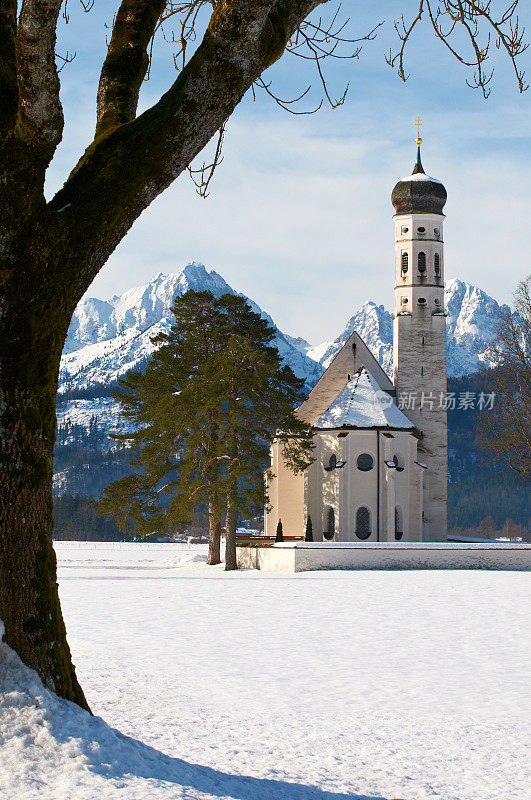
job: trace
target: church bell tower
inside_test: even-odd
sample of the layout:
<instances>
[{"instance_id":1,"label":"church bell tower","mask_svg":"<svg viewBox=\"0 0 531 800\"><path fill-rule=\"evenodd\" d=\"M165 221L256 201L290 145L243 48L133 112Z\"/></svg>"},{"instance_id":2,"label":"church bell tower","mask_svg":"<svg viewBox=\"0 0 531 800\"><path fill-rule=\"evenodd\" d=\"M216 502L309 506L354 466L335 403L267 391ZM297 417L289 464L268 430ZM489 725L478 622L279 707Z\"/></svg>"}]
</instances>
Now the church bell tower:
<instances>
[{"instance_id":1,"label":"church bell tower","mask_svg":"<svg viewBox=\"0 0 531 800\"><path fill-rule=\"evenodd\" d=\"M448 463L446 389L446 317L444 306L443 208L448 197L442 182L426 175L422 166L420 147L422 139L417 136L417 159L411 175L400 180L393 189L391 198L395 211L395 310L393 334L393 365L397 402L419 431L418 458L425 466L422 519L422 537L424 541L447 541L447 475Z\"/></svg>"}]
</instances>

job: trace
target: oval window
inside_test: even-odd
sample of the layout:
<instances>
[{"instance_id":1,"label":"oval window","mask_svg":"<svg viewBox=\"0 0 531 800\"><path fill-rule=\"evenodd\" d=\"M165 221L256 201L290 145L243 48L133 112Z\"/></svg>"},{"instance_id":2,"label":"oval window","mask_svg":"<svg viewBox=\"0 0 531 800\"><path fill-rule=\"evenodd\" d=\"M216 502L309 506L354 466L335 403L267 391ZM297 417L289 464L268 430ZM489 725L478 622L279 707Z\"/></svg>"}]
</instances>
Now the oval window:
<instances>
[{"instance_id":1,"label":"oval window","mask_svg":"<svg viewBox=\"0 0 531 800\"><path fill-rule=\"evenodd\" d=\"M358 456L357 461L357 468L361 471L369 471L374 467L374 461L373 456L367 453L363 453Z\"/></svg>"},{"instance_id":2,"label":"oval window","mask_svg":"<svg viewBox=\"0 0 531 800\"><path fill-rule=\"evenodd\" d=\"M426 231L425 227L421 226L419 226L418 229L417 228L419 234L424 234Z\"/></svg>"},{"instance_id":3,"label":"oval window","mask_svg":"<svg viewBox=\"0 0 531 800\"><path fill-rule=\"evenodd\" d=\"M423 297L419 297L418 300L419 305L423 306L426 305L427 300Z\"/></svg>"}]
</instances>

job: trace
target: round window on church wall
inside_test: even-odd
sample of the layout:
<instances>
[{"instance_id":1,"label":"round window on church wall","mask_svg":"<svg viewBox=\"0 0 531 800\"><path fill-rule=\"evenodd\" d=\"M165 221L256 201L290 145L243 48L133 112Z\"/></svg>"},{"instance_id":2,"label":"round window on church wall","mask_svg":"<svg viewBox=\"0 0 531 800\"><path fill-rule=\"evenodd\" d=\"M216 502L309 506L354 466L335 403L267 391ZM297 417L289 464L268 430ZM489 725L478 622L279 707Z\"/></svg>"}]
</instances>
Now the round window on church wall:
<instances>
[{"instance_id":1,"label":"round window on church wall","mask_svg":"<svg viewBox=\"0 0 531 800\"><path fill-rule=\"evenodd\" d=\"M367 453L363 453L358 456L357 461L357 468L361 471L369 471L374 467L374 461L373 456Z\"/></svg>"}]
</instances>

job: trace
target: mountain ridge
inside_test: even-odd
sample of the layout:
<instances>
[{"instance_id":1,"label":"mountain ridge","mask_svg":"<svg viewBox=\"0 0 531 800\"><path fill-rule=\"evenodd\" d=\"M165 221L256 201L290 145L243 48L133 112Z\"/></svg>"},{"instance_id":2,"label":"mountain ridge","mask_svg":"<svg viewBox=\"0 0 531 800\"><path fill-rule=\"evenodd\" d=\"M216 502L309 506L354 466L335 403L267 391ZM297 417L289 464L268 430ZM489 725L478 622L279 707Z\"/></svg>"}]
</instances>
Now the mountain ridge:
<instances>
[{"instance_id":1,"label":"mountain ridge","mask_svg":"<svg viewBox=\"0 0 531 800\"><path fill-rule=\"evenodd\" d=\"M69 329L61 362L57 413L59 428L73 424L88 428L91 419L96 418L104 430L124 430L118 407L111 398L111 390L130 369L143 369L154 350L150 339L161 330L169 330L173 320L171 309L176 296L190 289L201 290L208 289L218 296L226 292L244 297L230 286L220 274L197 262L190 262L181 271L167 275L159 273L150 281L106 300L86 298L77 306ZM254 310L276 328L275 344L286 362L299 377L304 377L309 391L355 329L388 374L392 374L392 314L384 307L369 299L350 318L337 338L314 346L302 338L285 334L276 327L270 315L265 312L251 299L246 298ZM488 346L494 334L500 314L509 310L477 287L457 279L450 279L446 285L448 376L459 377L475 373L483 364L489 367Z\"/></svg>"},{"instance_id":2,"label":"mountain ridge","mask_svg":"<svg viewBox=\"0 0 531 800\"><path fill-rule=\"evenodd\" d=\"M167 275L159 273L148 283L129 289L121 295L105 301L97 298L87 298L81 301L74 312L64 346L59 376L59 394L86 389L95 386L113 385L131 369L143 366L153 352L152 337L161 331L167 331L173 323L171 308L176 297L189 290L209 290L216 296L226 293L235 294L245 298L253 310L269 322L277 331L274 343L283 357L299 377L304 377L309 387L319 378L323 371L322 366L303 352L308 343L285 334L276 327L271 317L251 299L236 291L216 272L197 262L190 262L180 272Z\"/></svg>"}]
</instances>

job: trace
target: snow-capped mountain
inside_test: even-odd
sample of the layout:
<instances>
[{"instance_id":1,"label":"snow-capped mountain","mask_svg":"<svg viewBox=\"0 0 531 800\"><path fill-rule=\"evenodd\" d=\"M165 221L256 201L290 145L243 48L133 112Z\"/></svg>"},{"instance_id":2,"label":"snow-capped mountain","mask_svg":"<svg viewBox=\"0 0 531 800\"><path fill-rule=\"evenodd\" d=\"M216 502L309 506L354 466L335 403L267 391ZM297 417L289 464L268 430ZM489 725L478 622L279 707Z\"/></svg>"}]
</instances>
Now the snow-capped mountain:
<instances>
[{"instance_id":1,"label":"snow-capped mountain","mask_svg":"<svg viewBox=\"0 0 531 800\"><path fill-rule=\"evenodd\" d=\"M502 312L511 311L507 305L502 306L480 289L457 279L451 279L446 282L445 295L445 306L447 314L447 370L450 377L459 377L475 372L483 365L490 365L487 352L489 343L495 335L496 325ZM326 341L308 350L307 355L318 361L326 368L355 329L388 374L392 375L392 338L393 334L392 315L382 306L377 306L373 301L368 301L348 321L342 333L332 342Z\"/></svg>"},{"instance_id":2,"label":"snow-capped mountain","mask_svg":"<svg viewBox=\"0 0 531 800\"><path fill-rule=\"evenodd\" d=\"M218 274L193 261L179 272L168 275L159 274L151 281L106 301L92 298L83 300L77 307L70 326L61 363L59 391L63 393L73 392L79 398L61 402L57 410L59 428L69 424L87 427L94 416L103 430L123 430L124 423L110 394L110 388L132 368L139 368L147 362L153 350L151 339L159 330L168 330L172 323L171 308L176 297L189 289L210 291L215 295L237 292ZM457 377L475 372L485 362L488 366L487 350L501 312L508 310L478 288L457 279L450 279L446 284L445 303L447 312L448 354L448 375ZM349 319L343 331L334 341L327 341L313 347L304 339L290 336L277 329L275 343L285 360L299 377L305 377L308 388L312 387L352 332L356 330L388 373L392 372L392 314L381 305L368 301ZM252 309L274 325L273 320L250 299ZM104 396L90 398L92 392Z\"/></svg>"},{"instance_id":3,"label":"snow-capped mountain","mask_svg":"<svg viewBox=\"0 0 531 800\"><path fill-rule=\"evenodd\" d=\"M147 361L154 348L150 340L157 332L169 330L173 319L171 308L176 298L190 289L198 291L209 290L217 297L225 293L238 294L216 271L206 269L202 264L191 262L180 272L168 275L159 274L150 282L130 290L107 301L91 298L83 300L75 310L64 347L59 379L59 392L86 390L114 384L131 369L139 367ZM310 346L306 341L285 335L278 328L274 343L285 360L297 375L306 379L309 386L313 385L323 372L323 367L313 359L308 357L305 352ZM274 321L253 302L247 298L254 312L259 313L273 325Z\"/></svg>"},{"instance_id":4,"label":"snow-capped mountain","mask_svg":"<svg viewBox=\"0 0 531 800\"><path fill-rule=\"evenodd\" d=\"M510 312L509 306L499 304L479 288L458 279L451 279L446 283L445 302L447 317L447 349L448 375L459 377L477 371L480 366L491 366L487 351L490 343L495 335L500 314Z\"/></svg>"},{"instance_id":5,"label":"snow-capped mountain","mask_svg":"<svg viewBox=\"0 0 531 800\"><path fill-rule=\"evenodd\" d=\"M392 373L392 351L393 317L382 305L378 306L373 301L367 301L348 321L342 333L334 341L326 341L310 349L307 355L321 363L325 370L352 333L356 330L367 346L380 363L386 372Z\"/></svg>"}]
</instances>

